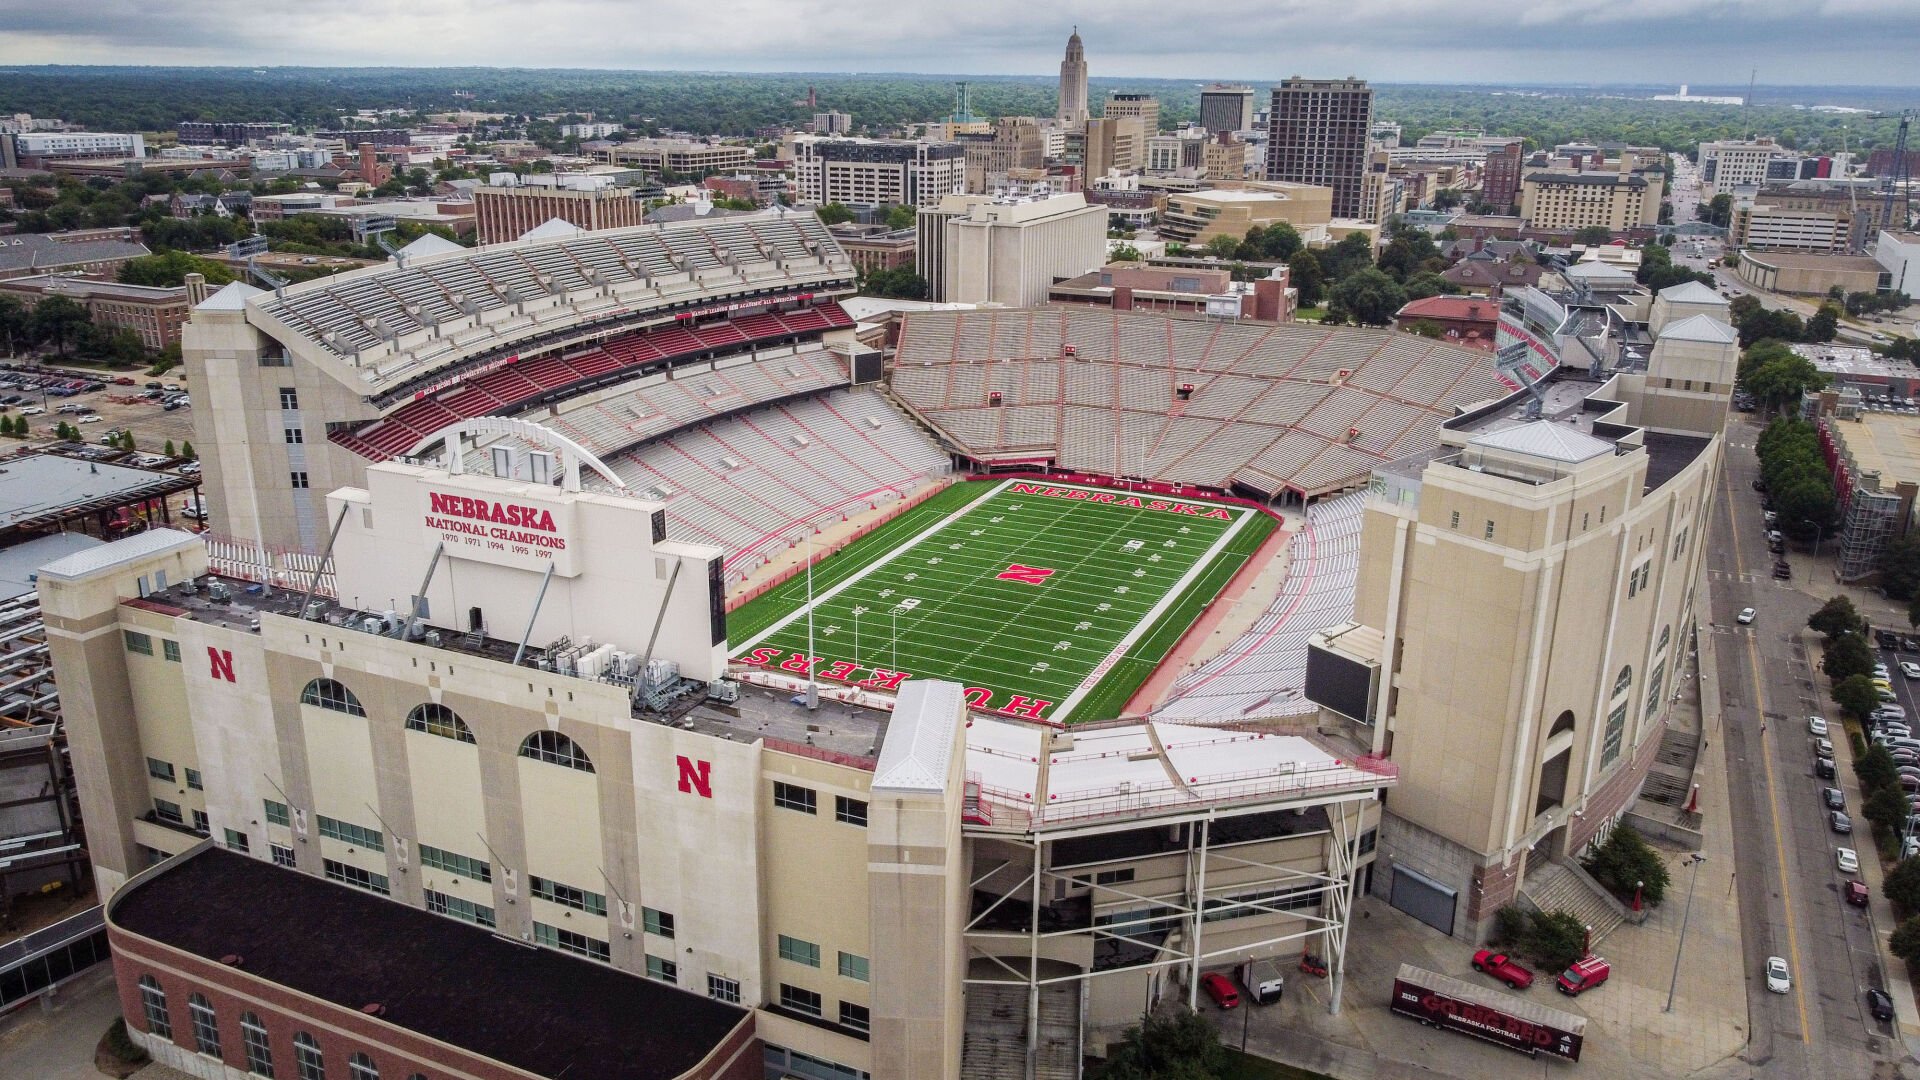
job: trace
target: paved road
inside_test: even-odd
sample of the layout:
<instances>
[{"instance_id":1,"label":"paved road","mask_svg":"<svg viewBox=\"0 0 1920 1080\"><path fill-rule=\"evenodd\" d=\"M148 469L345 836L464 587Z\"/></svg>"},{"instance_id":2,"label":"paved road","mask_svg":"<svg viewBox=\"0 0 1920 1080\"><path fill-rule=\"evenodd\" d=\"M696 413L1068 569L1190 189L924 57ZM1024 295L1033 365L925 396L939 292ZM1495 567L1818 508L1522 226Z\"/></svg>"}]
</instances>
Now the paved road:
<instances>
[{"instance_id":1,"label":"paved road","mask_svg":"<svg viewBox=\"0 0 1920 1080\"><path fill-rule=\"evenodd\" d=\"M1713 525L1714 549L1708 561L1725 717L1722 732L1711 736L1727 756L1745 959L1744 977L1752 1029L1749 1058L1756 1076L1817 1078L1886 1076L1891 1061L1904 1055L1887 1026L1867 1015L1862 991L1881 982L1869 913L1844 905L1839 892L1846 877L1835 868L1833 850L1851 839L1830 834L1819 791L1830 783L1813 775L1813 745L1805 718L1823 710L1801 629L1819 601L1771 578L1759 500L1749 487L1758 470L1751 447L1759 429L1744 417L1732 419L1722 498ZM1794 989L1787 995L1768 994L1760 972L1768 955L1786 956L1794 976ZM1857 809L1858 794L1842 747L1839 782ZM1759 611L1752 626L1737 626L1734 616L1747 605Z\"/></svg>"}]
</instances>

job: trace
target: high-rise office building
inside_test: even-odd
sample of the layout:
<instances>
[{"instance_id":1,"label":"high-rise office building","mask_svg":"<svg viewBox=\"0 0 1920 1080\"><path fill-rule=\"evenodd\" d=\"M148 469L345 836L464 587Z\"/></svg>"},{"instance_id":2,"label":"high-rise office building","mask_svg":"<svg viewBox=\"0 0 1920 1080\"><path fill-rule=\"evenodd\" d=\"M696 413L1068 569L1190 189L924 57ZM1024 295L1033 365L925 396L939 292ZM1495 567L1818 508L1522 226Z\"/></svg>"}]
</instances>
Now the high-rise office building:
<instances>
[{"instance_id":1,"label":"high-rise office building","mask_svg":"<svg viewBox=\"0 0 1920 1080\"><path fill-rule=\"evenodd\" d=\"M1483 173L1483 199L1494 207L1494 214L1504 214L1518 201L1523 145L1515 140L1501 147L1488 150Z\"/></svg>"},{"instance_id":2,"label":"high-rise office building","mask_svg":"<svg viewBox=\"0 0 1920 1080\"><path fill-rule=\"evenodd\" d=\"M1069 122L1084 122L1088 117L1087 67L1083 46L1076 27L1068 42L1060 70L1058 119Z\"/></svg>"},{"instance_id":3,"label":"high-rise office building","mask_svg":"<svg viewBox=\"0 0 1920 1080\"><path fill-rule=\"evenodd\" d=\"M1247 130L1252 126L1254 92L1251 87L1242 85L1213 84L1203 88L1200 99L1199 124L1211 134Z\"/></svg>"},{"instance_id":4,"label":"high-rise office building","mask_svg":"<svg viewBox=\"0 0 1920 1080\"><path fill-rule=\"evenodd\" d=\"M1147 94L1111 92L1104 107L1104 114L1107 118L1116 119L1136 118L1142 121L1146 136L1151 136L1159 131L1160 105L1156 97Z\"/></svg>"},{"instance_id":5,"label":"high-rise office building","mask_svg":"<svg viewBox=\"0 0 1920 1080\"><path fill-rule=\"evenodd\" d=\"M1310 80L1295 75L1272 90L1267 157L1267 179L1331 187L1333 191L1333 216L1341 218L1362 218L1363 182L1367 170L1372 91L1364 79Z\"/></svg>"}]
</instances>

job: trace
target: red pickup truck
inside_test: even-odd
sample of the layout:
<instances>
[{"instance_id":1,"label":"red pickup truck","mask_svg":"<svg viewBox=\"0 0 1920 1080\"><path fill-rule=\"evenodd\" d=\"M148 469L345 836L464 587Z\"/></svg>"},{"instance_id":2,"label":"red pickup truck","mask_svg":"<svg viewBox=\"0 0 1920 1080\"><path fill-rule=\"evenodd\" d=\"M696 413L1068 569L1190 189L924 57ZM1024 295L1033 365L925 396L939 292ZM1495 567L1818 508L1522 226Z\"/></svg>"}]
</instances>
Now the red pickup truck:
<instances>
[{"instance_id":1,"label":"red pickup truck","mask_svg":"<svg viewBox=\"0 0 1920 1080\"><path fill-rule=\"evenodd\" d=\"M1494 952L1490 950L1480 950L1474 954L1472 965L1476 971L1488 974L1503 982L1511 989L1521 990L1529 988L1534 979L1534 974L1507 954Z\"/></svg>"}]
</instances>

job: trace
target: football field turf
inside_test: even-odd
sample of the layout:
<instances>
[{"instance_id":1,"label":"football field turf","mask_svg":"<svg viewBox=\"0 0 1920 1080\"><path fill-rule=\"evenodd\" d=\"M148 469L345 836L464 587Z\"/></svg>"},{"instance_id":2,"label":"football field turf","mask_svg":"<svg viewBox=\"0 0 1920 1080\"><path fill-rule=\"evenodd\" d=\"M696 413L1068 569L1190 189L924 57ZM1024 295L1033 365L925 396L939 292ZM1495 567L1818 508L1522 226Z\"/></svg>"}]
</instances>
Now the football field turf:
<instances>
[{"instance_id":1,"label":"football field turf","mask_svg":"<svg viewBox=\"0 0 1920 1080\"><path fill-rule=\"evenodd\" d=\"M1037 481L1011 480L958 483L815 566L813 577L813 671L817 678L897 689L897 675L958 681L969 688L972 707L1058 723L1111 718L1275 526L1273 518L1247 507ZM808 585L804 572L728 616L734 658L772 669L805 675L808 643Z\"/></svg>"}]
</instances>

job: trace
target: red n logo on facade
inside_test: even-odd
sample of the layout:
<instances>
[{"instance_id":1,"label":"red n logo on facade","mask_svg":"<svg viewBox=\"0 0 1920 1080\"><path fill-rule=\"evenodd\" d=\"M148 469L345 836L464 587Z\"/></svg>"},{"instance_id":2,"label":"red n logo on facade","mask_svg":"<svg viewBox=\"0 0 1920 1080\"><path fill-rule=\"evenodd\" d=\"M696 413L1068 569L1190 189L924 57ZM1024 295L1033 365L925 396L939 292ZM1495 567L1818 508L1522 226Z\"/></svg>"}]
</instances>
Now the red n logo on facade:
<instances>
[{"instance_id":1,"label":"red n logo on facade","mask_svg":"<svg viewBox=\"0 0 1920 1080\"><path fill-rule=\"evenodd\" d=\"M208 651L212 678L223 679L231 683L237 682L233 664L233 657L231 651L209 646Z\"/></svg>"},{"instance_id":2,"label":"red n logo on facade","mask_svg":"<svg viewBox=\"0 0 1920 1080\"><path fill-rule=\"evenodd\" d=\"M694 761L685 756L677 756L676 760L678 773L678 790L682 793L696 793L705 798L711 799L710 761Z\"/></svg>"}]
</instances>

